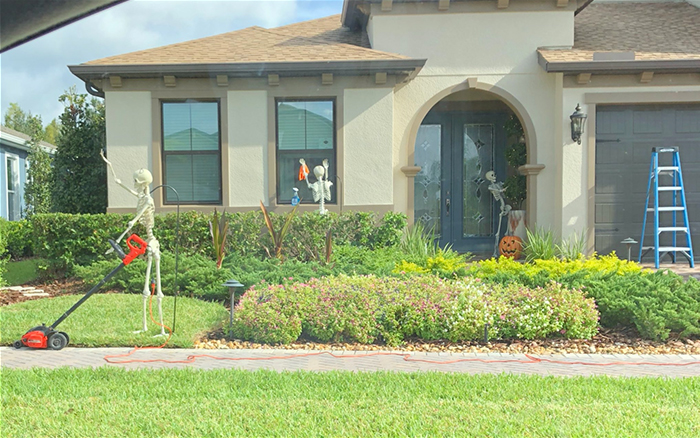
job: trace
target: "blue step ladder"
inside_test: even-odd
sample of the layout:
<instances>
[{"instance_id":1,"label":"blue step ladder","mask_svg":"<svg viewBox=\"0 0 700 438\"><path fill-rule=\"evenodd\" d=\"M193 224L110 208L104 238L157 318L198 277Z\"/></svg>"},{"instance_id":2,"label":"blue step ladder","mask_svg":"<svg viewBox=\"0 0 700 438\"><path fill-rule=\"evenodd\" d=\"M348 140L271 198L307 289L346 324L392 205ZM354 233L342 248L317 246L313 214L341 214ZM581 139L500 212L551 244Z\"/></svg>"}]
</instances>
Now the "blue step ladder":
<instances>
[{"instance_id":1,"label":"blue step ladder","mask_svg":"<svg viewBox=\"0 0 700 438\"><path fill-rule=\"evenodd\" d=\"M688 259L690 267L694 267L693 251L683 181L678 147L654 147L652 150L647 193L640 245L639 258L640 263L646 254L653 251L656 270L659 268L660 258L670 253L673 263L676 263L676 252L680 253ZM653 246L644 246L644 242L648 213L653 213L654 239ZM672 205L659 206L659 192L670 192L672 196ZM668 154L672 154L672 166L659 166L659 154ZM660 246L660 233L672 233L671 246ZM667 226L660 226L660 213L671 213L671 223ZM659 181L661 176L671 176L671 185L660 185ZM678 246L677 239L677 233L685 233L685 246ZM678 226L677 219L678 212L682 217L682 225ZM653 193L653 207L649 207L650 199Z\"/></svg>"}]
</instances>

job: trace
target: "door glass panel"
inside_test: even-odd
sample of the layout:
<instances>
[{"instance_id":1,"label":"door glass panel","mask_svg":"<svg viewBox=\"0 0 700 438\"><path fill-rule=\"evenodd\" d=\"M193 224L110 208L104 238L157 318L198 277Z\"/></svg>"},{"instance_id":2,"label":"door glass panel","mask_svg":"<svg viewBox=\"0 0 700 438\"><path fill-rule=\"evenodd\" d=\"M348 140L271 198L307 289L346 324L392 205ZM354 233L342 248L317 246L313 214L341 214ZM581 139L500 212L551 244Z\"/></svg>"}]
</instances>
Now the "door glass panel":
<instances>
[{"instance_id":1,"label":"door glass panel","mask_svg":"<svg viewBox=\"0 0 700 438\"><path fill-rule=\"evenodd\" d=\"M414 179L414 220L422 222L426 230L433 230L437 238L440 234L441 178L441 125L437 124L419 126L415 147L415 165L422 167Z\"/></svg>"},{"instance_id":2,"label":"door glass panel","mask_svg":"<svg viewBox=\"0 0 700 438\"><path fill-rule=\"evenodd\" d=\"M464 124L463 129L463 223L462 229L463 237L484 237L493 235L493 198L488 189L489 182L483 177L487 172L494 169L494 151L495 147L494 136L494 124Z\"/></svg>"}]
</instances>

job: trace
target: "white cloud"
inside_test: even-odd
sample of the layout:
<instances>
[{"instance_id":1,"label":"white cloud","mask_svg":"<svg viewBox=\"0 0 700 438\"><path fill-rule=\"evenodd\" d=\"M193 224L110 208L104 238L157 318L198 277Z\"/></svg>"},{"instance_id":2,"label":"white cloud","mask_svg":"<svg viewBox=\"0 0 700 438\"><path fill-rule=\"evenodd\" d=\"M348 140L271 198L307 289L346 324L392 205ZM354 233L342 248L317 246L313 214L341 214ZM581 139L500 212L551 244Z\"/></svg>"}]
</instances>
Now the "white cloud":
<instances>
[{"instance_id":1,"label":"white cloud","mask_svg":"<svg viewBox=\"0 0 700 438\"><path fill-rule=\"evenodd\" d=\"M41 115L45 124L59 115L63 108L57 99L70 85L75 85L82 93L85 85L70 73L66 66L114 55L126 53L228 32L251 26L273 27L341 12L341 0L328 1L268 0L247 1L243 0L134 0L119 5L72 24L13 49L0 55L0 97L3 114L11 102L16 102L24 109Z\"/></svg>"}]
</instances>

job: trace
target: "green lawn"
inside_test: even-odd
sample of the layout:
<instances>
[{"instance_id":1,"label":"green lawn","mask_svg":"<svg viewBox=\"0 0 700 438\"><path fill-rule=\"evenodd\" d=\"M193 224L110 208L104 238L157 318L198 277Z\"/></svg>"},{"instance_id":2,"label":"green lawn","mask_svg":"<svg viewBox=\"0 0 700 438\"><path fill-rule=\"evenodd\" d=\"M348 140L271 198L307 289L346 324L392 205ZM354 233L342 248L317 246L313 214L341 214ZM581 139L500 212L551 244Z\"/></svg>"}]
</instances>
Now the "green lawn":
<instances>
[{"instance_id":1,"label":"green lawn","mask_svg":"<svg viewBox=\"0 0 700 438\"><path fill-rule=\"evenodd\" d=\"M42 259L29 259L25 260L8 262L6 266L6 271L4 275L6 283L10 286L15 286L24 285L38 278L38 266Z\"/></svg>"},{"instance_id":2,"label":"green lawn","mask_svg":"<svg viewBox=\"0 0 700 438\"><path fill-rule=\"evenodd\" d=\"M563 378L530 376L423 373L402 374L398 373L305 372L281 373L266 371L127 370L103 367L98 369L19 370L4 369L2 373L3 436L24 437L82 437L143 436L162 437L283 436L305 437L346 436L573 437L700 437L700 379L616 378Z\"/></svg>"},{"instance_id":3,"label":"green lawn","mask_svg":"<svg viewBox=\"0 0 700 438\"><path fill-rule=\"evenodd\" d=\"M133 331L140 329L142 324L142 296L138 294L96 294L90 298L63 322L57 327L70 335L70 345L95 347L102 346L139 346L160 345L165 339L152 337L161 330L148 319L149 334L134 334ZM49 299L28 301L0 308L0 332L2 345L9 345L31 328L42 323L51 324L80 299L82 295L67 295ZM221 304L181 297L177 302L177 310L176 331L170 341L169 346L192 347L196 336L220 327L227 318L228 312ZM164 325L172 326L174 297L165 297L163 303ZM154 297L153 304L154 316L157 320L157 302Z\"/></svg>"}]
</instances>

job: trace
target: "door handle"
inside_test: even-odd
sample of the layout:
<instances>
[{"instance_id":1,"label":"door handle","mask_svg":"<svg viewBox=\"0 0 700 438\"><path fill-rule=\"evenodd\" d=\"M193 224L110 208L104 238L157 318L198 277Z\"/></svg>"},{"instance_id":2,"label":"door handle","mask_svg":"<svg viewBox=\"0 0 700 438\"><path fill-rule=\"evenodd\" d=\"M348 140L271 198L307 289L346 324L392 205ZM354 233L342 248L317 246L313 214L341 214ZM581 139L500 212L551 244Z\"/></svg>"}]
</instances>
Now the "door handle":
<instances>
[{"instance_id":1,"label":"door handle","mask_svg":"<svg viewBox=\"0 0 700 438\"><path fill-rule=\"evenodd\" d=\"M446 216L449 216L451 203L450 198L448 197L446 197L445 202ZM449 196L449 192L448 195Z\"/></svg>"}]
</instances>

